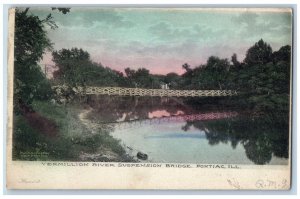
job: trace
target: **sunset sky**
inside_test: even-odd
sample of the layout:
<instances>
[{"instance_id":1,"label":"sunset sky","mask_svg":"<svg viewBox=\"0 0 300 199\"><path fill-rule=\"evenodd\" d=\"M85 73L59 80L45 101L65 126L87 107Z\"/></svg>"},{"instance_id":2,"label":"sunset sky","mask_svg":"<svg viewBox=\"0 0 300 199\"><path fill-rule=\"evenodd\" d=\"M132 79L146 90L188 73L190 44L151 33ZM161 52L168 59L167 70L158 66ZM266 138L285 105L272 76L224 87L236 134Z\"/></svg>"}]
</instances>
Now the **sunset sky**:
<instances>
[{"instance_id":1,"label":"sunset sky","mask_svg":"<svg viewBox=\"0 0 300 199\"><path fill-rule=\"evenodd\" d=\"M248 10L242 11L190 9L116 9L108 8L104 9L96 8L71 8L71 12L65 15L49 9L31 8L30 12L44 19L48 13L53 13L54 19L59 28L52 30L47 27L49 37L54 44L54 50L76 47L81 48L89 52L93 61L100 62L104 65L123 72L124 68L129 67L135 69L142 67L149 69L151 73L160 74L165 74L171 72L183 73L182 64L187 63L194 67L206 62L207 58L212 55L230 59L233 53L237 53L239 61L243 60L247 49L261 38L265 41L270 44L273 50L277 50L282 46L287 44L291 45L291 13L286 10L282 10L278 13L271 9L267 12ZM51 64L51 54L47 53L42 61L43 64Z\"/></svg>"}]
</instances>

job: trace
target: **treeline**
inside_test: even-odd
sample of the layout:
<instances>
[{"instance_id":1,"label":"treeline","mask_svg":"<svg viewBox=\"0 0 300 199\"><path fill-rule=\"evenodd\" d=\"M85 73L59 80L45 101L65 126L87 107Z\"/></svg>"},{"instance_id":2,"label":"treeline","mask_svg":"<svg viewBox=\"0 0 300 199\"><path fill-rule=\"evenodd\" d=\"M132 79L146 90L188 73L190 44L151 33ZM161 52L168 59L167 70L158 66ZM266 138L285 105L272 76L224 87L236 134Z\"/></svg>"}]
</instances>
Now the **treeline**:
<instances>
[{"instance_id":1,"label":"treeline","mask_svg":"<svg viewBox=\"0 0 300 199\"><path fill-rule=\"evenodd\" d=\"M52 53L54 61L58 69L54 74L54 79L50 80L45 77L38 63L47 49L52 51L52 44L47 35L44 27L49 25L52 29L57 27L50 14L44 19L28 14L28 9L23 10L17 10L16 14L15 45L15 56L14 97L16 110L24 105L29 106L33 100L47 100L52 98L52 93L51 84L66 84L72 86L117 86L124 87L157 88L167 84L170 89L215 89L219 90L230 89L237 90L240 94L241 102L251 108L262 110L274 109L281 110L288 110L289 101L291 54L291 47L287 45L282 47L277 51L273 52L271 46L262 40L259 41L249 48L243 61L239 62L235 53L230 59L224 59L214 56L209 57L206 63L192 68L188 63L182 65L186 72L181 75L174 73L170 73L166 75L159 75L151 74L149 70L142 68L135 70L127 67L124 72L114 70L101 64L92 61L89 53L81 49L76 48L59 50ZM58 10L64 14L65 12Z\"/></svg>"},{"instance_id":2,"label":"treeline","mask_svg":"<svg viewBox=\"0 0 300 199\"><path fill-rule=\"evenodd\" d=\"M291 54L291 47L288 45L282 47L277 51L273 52L269 44L266 43L262 40L260 40L249 48L243 61L239 62L235 53L231 58L231 62L227 59L223 59L213 56L208 59L207 63L192 69L188 64L182 66L187 70L182 76L180 87L186 89L230 89L237 90L240 94L240 102L250 108L265 111L269 110L288 111L290 87Z\"/></svg>"},{"instance_id":3,"label":"treeline","mask_svg":"<svg viewBox=\"0 0 300 199\"><path fill-rule=\"evenodd\" d=\"M182 129L187 131L192 127L205 132L206 137L210 145L216 145L220 143L230 144L235 149L238 145L242 146L245 150L247 158L256 164L262 165L269 163L273 157L288 158L289 156L289 139L288 126L285 119L274 120L274 118L267 115L260 117L255 117L243 116L226 120L213 120L204 122L202 121L188 121Z\"/></svg>"},{"instance_id":4,"label":"treeline","mask_svg":"<svg viewBox=\"0 0 300 199\"><path fill-rule=\"evenodd\" d=\"M259 41L249 48L243 61L239 62L235 53L230 60L221 58L214 56L209 57L206 63L193 68L187 62L181 66L185 69L185 73L181 75L174 73L170 73L166 75L160 75L150 74L149 70L142 68L136 70L128 68L125 69L125 73L106 67L99 63L92 62L89 53L78 48L64 49L52 52L53 60L59 69L54 74L55 83L64 83L73 86L114 86L127 87L150 88L161 88L161 85L167 84L170 89L177 89L224 90L228 89L237 90L245 101L243 101L247 106L261 110L273 109L286 110L289 102L290 75L291 57L291 47L287 45L282 47L277 51L273 52L269 44L260 39Z\"/></svg>"},{"instance_id":5,"label":"treeline","mask_svg":"<svg viewBox=\"0 0 300 199\"><path fill-rule=\"evenodd\" d=\"M272 52L272 48L261 39L247 51L246 57L243 62L238 62L236 54L232 56L231 61L214 56L209 57L206 63L193 68L186 63L182 66L185 70L185 73L181 75L174 73L170 73L166 75L162 75L150 74L149 70L142 68L136 70L128 68L125 69L125 73L114 70L108 67L104 67L101 63L95 63L91 61L89 53L78 48L64 49L52 52L53 60L59 69L54 74L55 81L63 82L70 85L81 85L110 86L122 86L148 88L160 88L160 84L168 84L171 89L216 89L220 90L229 89L234 89L240 91L244 91L261 94L265 92L270 94L275 92L280 93L289 93L289 87L291 47L287 45L280 48L278 51Z\"/></svg>"},{"instance_id":6,"label":"treeline","mask_svg":"<svg viewBox=\"0 0 300 199\"><path fill-rule=\"evenodd\" d=\"M178 82L180 78L179 74L173 73L165 75L158 75L150 74L149 70L144 68L140 68L136 70L129 68L124 69L124 73L120 71L114 70L108 67L104 67L101 63L97 63L93 62L90 58L90 54L84 50L76 48L70 49L62 49L58 51L54 51L52 54L54 63L58 68L58 70L54 72L53 76L56 84L66 84L72 86L114 86L127 87L150 88L160 88L162 84L166 84L173 85L170 87L178 87Z\"/></svg>"}]
</instances>

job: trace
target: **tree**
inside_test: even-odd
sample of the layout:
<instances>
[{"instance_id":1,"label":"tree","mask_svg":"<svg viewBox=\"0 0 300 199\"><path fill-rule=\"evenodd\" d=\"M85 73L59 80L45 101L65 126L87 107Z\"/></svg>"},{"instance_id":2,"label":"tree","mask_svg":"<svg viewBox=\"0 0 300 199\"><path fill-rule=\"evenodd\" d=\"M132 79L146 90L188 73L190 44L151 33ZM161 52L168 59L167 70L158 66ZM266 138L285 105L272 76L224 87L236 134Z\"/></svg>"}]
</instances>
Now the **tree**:
<instances>
[{"instance_id":1,"label":"tree","mask_svg":"<svg viewBox=\"0 0 300 199\"><path fill-rule=\"evenodd\" d=\"M209 57L206 64L202 65L199 66L193 69L188 69L191 67L186 67L188 68L187 72L182 75L184 79L183 83L185 88L188 89L224 89L227 87L228 81L228 72L230 68L230 64L228 60L226 59L221 59L215 56L210 56L212 57Z\"/></svg>"},{"instance_id":2,"label":"tree","mask_svg":"<svg viewBox=\"0 0 300 199\"><path fill-rule=\"evenodd\" d=\"M31 15L27 15L28 9L22 11L18 9L16 10L15 19L15 59L16 63L20 64L29 63L36 64L38 60L42 59L42 56L46 50L52 50L52 45L49 39L45 30L45 21L41 20L36 16Z\"/></svg>"},{"instance_id":3,"label":"tree","mask_svg":"<svg viewBox=\"0 0 300 199\"><path fill-rule=\"evenodd\" d=\"M79 70L84 73L84 70L87 66L92 64L89 53L81 49L75 48L70 49L72 50L66 49L60 49L62 50L52 52L53 61L59 69L54 73L54 78L60 79L64 81L64 83L70 84L83 83L84 79L83 77L81 78L82 73L79 73ZM83 81L79 82L79 79Z\"/></svg>"},{"instance_id":4,"label":"tree","mask_svg":"<svg viewBox=\"0 0 300 199\"><path fill-rule=\"evenodd\" d=\"M52 93L50 84L46 77L42 72L38 62L42 57L46 50L52 50L52 44L47 35L46 26L50 26L50 28L54 29L58 27L53 20L51 13L47 15L46 19L41 19L37 16L28 13L29 7L24 9L16 9L15 18L15 32L14 51L15 55L14 66L14 107L15 113L22 112L22 107L30 108L32 101L36 99L43 100L49 99ZM70 11L70 8L59 8L58 11L65 14Z\"/></svg>"},{"instance_id":5,"label":"tree","mask_svg":"<svg viewBox=\"0 0 300 199\"><path fill-rule=\"evenodd\" d=\"M250 107L255 109L257 111L261 111L265 112L269 111L288 111L289 98L290 62L290 47L286 46L282 47L279 51L273 53L270 45L260 40L253 46L248 50L245 60L244 60L247 67L240 71L239 76L239 85L242 85L242 91L248 94L245 98Z\"/></svg>"},{"instance_id":6,"label":"tree","mask_svg":"<svg viewBox=\"0 0 300 199\"><path fill-rule=\"evenodd\" d=\"M19 112L21 106L30 106L30 105L34 99L44 99L48 97L51 93L51 89L49 83L46 79L45 75L41 72L41 68L37 63L42 57L44 53L47 49L50 50L52 49L52 45L47 35L45 28L45 24L52 22L52 18L48 17L43 20L40 19L36 16L28 14L29 7L24 10L16 9L15 18L15 36L14 49L15 53L14 70L14 107L16 112Z\"/></svg>"},{"instance_id":7,"label":"tree","mask_svg":"<svg viewBox=\"0 0 300 199\"><path fill-rule=\"evenodd\" d=\"M155 77L154 76L150 74L150 71L144 68L139 68L136 70L128 68L125 69L126 76L131 83L132 86L142 88L148 88L157 87L157 85L154 85L155 79Z\"/></svg>"},{"instance_id":8,"label":"tree","mask_svg":"<svg viewBox=\"0 0 300 199\"><path fill-rule=\"evenodd\" d=\"M242 64L237 60L237 55L234 53L231 58L231 62L233 63L234 68L241 68Z\"/></svg>"},{"instance_id":9,"label":"tree","mask_svg":"<svg viewBox=\"0 0 300 199\"><path fill-rule=\"evenodd\" d=\"M274 63L278 63L280 61L284 61L290 63L291 57L291 46L289 45L287 45L282 47L277 51L273 52L272 57Z\"/></svg>"},{"instance_id":10,"label":"tree","mask_svg":"<svg viewBox=\"0 0 300 199\"><path fill-rule=\"evenodd\" d=\"M125 73L128 78L131 79L134 77L135 71L136 70L131 69L128 67L126 68L125 69Z\"/></svg>"},{"instance_id":11,"label":"tree","mask_svg":"<svg viewBox=\"0 0 300 199\"><path fill-rule=\"evenodd\" d=\"M29 63L36 64L42 57L46 50L52 50L52 44L50 40L47 35L47 33L45 29L45 25L49 25L53 29L58 27L53 20L51 13L44 19L41 19L37 16L31 15L33 14L28 14L29 8L24 9L26 10L16 9L15 20L15 38L14 42L15 58L16 63L24 64L25 63ZM59 8L57 9L65 14L70 11L70 8ZM54 10L55 8L51 8Z\"/></svg>"},{"instance_id":12,"label":"tree","mask_svg":"<svg viewBox=\"0 0 300 199\"><path fill-rule=\"evenodd\" d=\"M170 88L173 88L171 89L175 88L177 89L180 83L180 79L181 79L179 75L177 73L173 73L174 72L170 73L169 72L166 76L165 74L164 81L164 82L170 85Z\"/></svg>"},{"instance_id":13,"label":"tree","mask_svg":"<svg viewBox=\"0 0 300 199\"><path fill-rule=\"evenodd\" d=\"M265 43L262 39L257 42L256 42L254 46L250 47L247 52L244 61L248 66L251 66L257 64L265 64L271 61L272 57L272 49L269 44Z\"/></svg>"},{"instance_id":14,"label":"tree","mask_svg":"<svg viewBox=\"0 0 300 199\"><path fill-rule=\"evenodd\" d=\"M61 83L66 84L71 87L82 86L120 86L128 84L121 72L115 71L107 67L103 67L101 63L94 63L90 58L90 54L82 49L74 48L69 49L62 49L58 51L52 52L53 60L59 69L54 73L54 77L56 81Z\"/></svg>"},{"instance_id":15,"label":"tree","mask_svg":"<svg viewBox=\"0 0 300 199\"><path fill-rule=\"evenodd\" d=\"M64 14L68 14L66 13L70 12L70 8L62 8L56 7L52 7L52 10L56 10L57 8L58 11L63 13Z\"/></svg>"},{"instance_id":16,"label":"tree","mask_svg":"<svg viewBox=\"0 0 300 199\"><path fill-rule=\"evenodd\" d=\"M182 65L182 68L186 70L186 72L188 72L192 70L193 69L191 69L189 64L186 63Z\"/></svg>"},{"instance_id":17,"label":"tree","mask_svg":"<svg viewBox=\"0 0 300 199\"><path fill-rule=\"evenodd\" d=\"M230 67L230 64L228 60L226 59L219 59L221 58L214 56L212 56L208 58L207 63L205 67L205 68L210 70L215 71L221 72L228 71Z\"/></svg>"},{"instance_id":18,"label":"tree","mask_svg":"<svg viewBox=\"0 0 300 199\"><path fill-rule=\"evenodd\" d=\"M124 77L124 74L122 72L115 70L112 71L115 72L118 76L123 77Z\"/></svg>"}]
</instances>

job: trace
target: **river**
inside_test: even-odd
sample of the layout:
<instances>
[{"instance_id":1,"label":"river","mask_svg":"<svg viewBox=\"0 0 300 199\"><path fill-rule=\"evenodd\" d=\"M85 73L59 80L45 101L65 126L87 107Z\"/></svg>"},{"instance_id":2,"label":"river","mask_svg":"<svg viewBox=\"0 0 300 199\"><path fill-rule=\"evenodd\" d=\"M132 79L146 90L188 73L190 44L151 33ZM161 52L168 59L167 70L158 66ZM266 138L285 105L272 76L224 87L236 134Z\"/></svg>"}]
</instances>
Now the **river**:
<instances>
[{"instance_id":1,"label":"river","mask_svg":"<svg viewBox=\"0 0 300 199\"><path fill-rule=\"evenodd\" d=\"M114 127L110 134L121 142L128 154L136 158L137 153L140 152L148 156L147 160L138 160L144 162L177 163L218 164L262 164L283 165L288 164L288 128L287 121L278 121L265 115L258 116L237 108L223 106L215 104L198 106L188 103L184 99L174 98L118 97L94 97L88 102L91 107L88 118L91 123L96 123L99 125L113 125Z\"/></svg>"}]
</instances>

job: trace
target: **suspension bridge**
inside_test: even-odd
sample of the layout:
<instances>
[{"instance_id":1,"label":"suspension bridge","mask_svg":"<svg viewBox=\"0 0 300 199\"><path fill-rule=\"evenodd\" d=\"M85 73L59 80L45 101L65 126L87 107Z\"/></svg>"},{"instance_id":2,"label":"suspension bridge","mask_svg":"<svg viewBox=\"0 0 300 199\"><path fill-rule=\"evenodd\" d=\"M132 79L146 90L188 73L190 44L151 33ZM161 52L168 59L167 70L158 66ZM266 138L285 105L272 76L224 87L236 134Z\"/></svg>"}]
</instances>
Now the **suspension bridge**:
<instances>
[{"instance_id":1,"label":"suspension bridge","mask_svg":"<svg viewBox=\"0 0 300 199\"><path fill-rule=\"evenodd\" d=\"M231 96L238 95L238 92L234 90L183 90L161 89L157 89L135 88L113 87L75 87L71 88L67 86L63 85L61 86L53 86L54 91L59 95L62 95L66 92L71 90L77 94L86 95L108 95L131 96L149 96L172 97L210 97L227 96Z\"/></svg>"}]
</instances>

